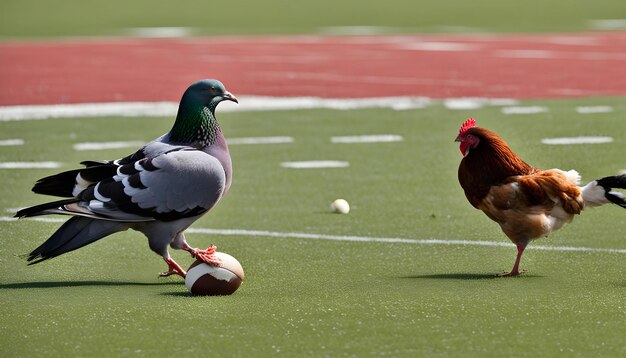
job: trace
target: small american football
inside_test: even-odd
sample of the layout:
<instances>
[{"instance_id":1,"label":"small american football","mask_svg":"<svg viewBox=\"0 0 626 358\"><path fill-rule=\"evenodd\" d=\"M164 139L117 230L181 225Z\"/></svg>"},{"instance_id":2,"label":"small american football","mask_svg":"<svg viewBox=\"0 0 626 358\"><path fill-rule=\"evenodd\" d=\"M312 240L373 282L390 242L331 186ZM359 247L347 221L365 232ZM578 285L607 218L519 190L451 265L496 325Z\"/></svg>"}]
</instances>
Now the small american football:
<instances>
[{"instance_id":1,"label":"small american football","mask_svg":"<svg viewBox=\"0 0 626 358\"><path fill-rule=\"evenodd\" d=\"M209 265L200 260L196 260L189 268L185 280L185 285L192 294L197 295L229 295L235 292L240 286L244 279L244 272L242 267L238 260L231 255L221 252L215 252L215 255L222 261L219 267Z\"/></svg>"}]
</instances>

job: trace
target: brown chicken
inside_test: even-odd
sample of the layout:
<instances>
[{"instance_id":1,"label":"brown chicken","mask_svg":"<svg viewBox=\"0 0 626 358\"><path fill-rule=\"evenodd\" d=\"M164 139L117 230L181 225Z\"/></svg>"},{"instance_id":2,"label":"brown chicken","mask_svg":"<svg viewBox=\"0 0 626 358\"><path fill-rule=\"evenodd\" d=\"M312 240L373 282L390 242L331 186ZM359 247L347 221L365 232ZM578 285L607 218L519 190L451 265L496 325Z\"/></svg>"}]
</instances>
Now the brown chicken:
<instances>
[{"instance_id":1,"label":"brown chicken","mask_svg":"<svg viewBox=\"0 0 626 358\"><path fill-rule=\"evenodd\" d=\"M574 215L580 214L583 209L610 203L626 208L626 196L612 189L617 188L626 189L626 175L612 176L593 181L580 188L580 176L575 170L563 171L558 169L542 170L527 164L514 153L503 139L493 132L477 126L474 119L470 118L463 123L456 139L464 156L458 170L458 178L468 200L476 208L480 209L491 219L498 223L503 231L517 247L517 256L512 270L498 276L516 276L524 272L519 270L520 259L528 243L532 240L547 236L573 220Z\"/></svg>"}]
</instances>

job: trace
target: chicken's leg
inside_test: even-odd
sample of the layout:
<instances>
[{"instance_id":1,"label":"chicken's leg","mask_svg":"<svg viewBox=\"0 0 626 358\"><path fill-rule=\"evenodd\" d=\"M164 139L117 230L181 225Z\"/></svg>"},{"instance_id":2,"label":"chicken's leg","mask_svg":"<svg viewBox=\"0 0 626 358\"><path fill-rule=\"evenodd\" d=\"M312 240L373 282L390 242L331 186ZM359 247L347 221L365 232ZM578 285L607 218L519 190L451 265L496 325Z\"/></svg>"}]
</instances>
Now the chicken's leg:
<instances>
[{"instance_id":1,"label":"chicken's leg","mask_svg":"<svg viewBox=\"0 0 626 358\"><path fill-rule=\"evenodd\" d=\"M519 266L521 259L523 253L528 243L526 242L522 242L524 243L518 243L517 245L517 249L518 253L515 261L514 266L511 272L506 272L498 274L497 276L502 277L511 277L518 276L526 272L526 270L519 271Z\"/></svg>"}]
</instances>

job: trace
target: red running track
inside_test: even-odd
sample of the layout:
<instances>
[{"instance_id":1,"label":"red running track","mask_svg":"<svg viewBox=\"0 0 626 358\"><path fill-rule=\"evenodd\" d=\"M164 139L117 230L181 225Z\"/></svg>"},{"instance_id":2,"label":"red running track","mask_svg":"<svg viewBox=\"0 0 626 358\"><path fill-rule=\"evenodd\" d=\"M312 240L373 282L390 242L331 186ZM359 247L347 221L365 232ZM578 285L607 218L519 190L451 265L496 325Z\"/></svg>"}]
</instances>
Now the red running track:
<instances>
[{"instance_id":1,"label":"red running track","mask_svg":"<svg viewBox=\"0 0 626 358\"><path fill-rule=\"evenodd\" d=\"M0 105L138 101L178 101L183 90L193 81L204 78L218 78L235 94L274 96L313 96L331 98L383 97L396 96L424 96L434 98L469 97L491 97L527 99L626 95L626 32L600 33L513 35L438 35L329 37L314 36L230 37L176 39L85 39L50 42L0 42Z\"/></svg>"}]
</instances>

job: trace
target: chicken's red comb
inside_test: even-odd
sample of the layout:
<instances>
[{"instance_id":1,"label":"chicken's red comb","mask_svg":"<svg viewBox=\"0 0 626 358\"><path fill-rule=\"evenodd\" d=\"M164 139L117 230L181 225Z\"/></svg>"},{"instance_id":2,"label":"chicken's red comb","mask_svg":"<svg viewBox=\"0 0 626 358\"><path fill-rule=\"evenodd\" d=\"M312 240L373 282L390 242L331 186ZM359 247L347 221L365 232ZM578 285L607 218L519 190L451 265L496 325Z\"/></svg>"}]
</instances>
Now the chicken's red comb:
<instances>
[{"instance_id":1,"label":"chicken's red comb","mask_svg":"<svg viewBox=\"0 0 626 358\"><path fill-rule=\"evenodd\" d=\"M476 126L476 121L472 118L468 118L462 125L459 132L459 135L463 135L465 132L471 128Z\"/></svg>"}]
</instances>

